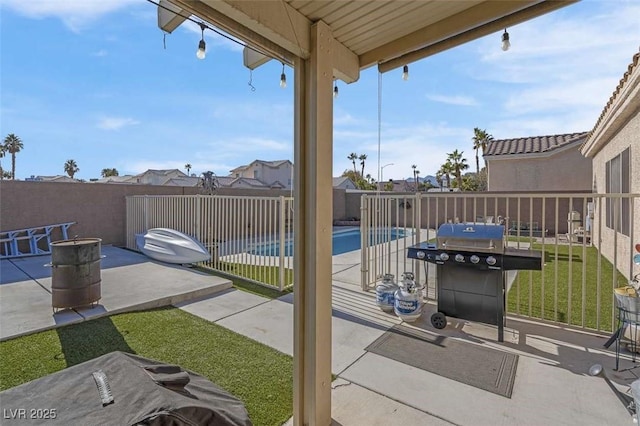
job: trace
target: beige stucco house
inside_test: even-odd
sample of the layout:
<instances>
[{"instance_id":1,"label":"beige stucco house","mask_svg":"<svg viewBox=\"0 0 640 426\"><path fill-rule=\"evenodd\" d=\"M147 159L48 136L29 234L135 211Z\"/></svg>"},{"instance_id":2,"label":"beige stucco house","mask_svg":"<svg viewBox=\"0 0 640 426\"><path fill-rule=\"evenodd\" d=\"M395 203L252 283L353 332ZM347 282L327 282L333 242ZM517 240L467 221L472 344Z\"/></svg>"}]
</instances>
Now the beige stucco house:
<instances>
[{"instance_id":1,"label":"beige stucco house","mask_svg":"<svg viewBox=\"0 0 640 426\"><path fill-rule=\"evenodd\" d=\"M288 160L269 161L255 160L247 165L240 166L230 171L229 177L254 179L258 180L271 187L278 187L282 184L282 188L292 188L293 168L293 163Z\"/></svg>"},{"instance_id":2,"label":"beige stucco house","mask_svg":"<svg viewBox=\"0 0 640 426\"><path fill-rule=\"evenodd\" d=\"M603 110L593 129L580 148L581 153L593 163L592 189L599 194L622 194L622 197L611 196L603 199L595 204L593 237L602 254L617 265L621 272L628 274L631 266L629 261L634 244L640 243L640 197L630 198L625 194L640 194L640 51L633 56L632 61ZM640 267L635 266L634 274L640 272Z\"/></svg>"},{"instance_id":3,"label":"beige stucco house","mask_svg":"<svg viewBox=\"0 0 640 426\"><path fill-rule=\"evenodd\" d=\"M510 139L494 140L488 145L484 155L488 170L488 191L543 191L547 192L564 191L572 191L576 192L591 191L592 185L592 168L591 161L583 156L580 151L580 147L586 139L588 132L575 133L545 136L538 136Z\"/></svg>"}]
</instances>

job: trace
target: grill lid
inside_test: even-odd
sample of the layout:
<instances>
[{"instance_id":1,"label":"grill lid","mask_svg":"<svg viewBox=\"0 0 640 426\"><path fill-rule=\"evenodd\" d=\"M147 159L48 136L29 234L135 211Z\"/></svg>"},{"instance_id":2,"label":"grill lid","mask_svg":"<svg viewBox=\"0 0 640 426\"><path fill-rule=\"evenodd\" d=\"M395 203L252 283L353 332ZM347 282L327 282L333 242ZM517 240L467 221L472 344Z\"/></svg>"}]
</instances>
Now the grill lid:
<instances>
[{"instance_id":1,"label":"grill lid","mask_svg":"<svg viewBox=\"0 0 640 426\"><path fill-rule=\"evenodd\" d=\"M505 247L504 236L504 226L496 224L458 223L456 224L444 224L439 227L437 234L437 243L439 249L478 251L493 253L502 253Z\"/></svg>"}]
</instances>

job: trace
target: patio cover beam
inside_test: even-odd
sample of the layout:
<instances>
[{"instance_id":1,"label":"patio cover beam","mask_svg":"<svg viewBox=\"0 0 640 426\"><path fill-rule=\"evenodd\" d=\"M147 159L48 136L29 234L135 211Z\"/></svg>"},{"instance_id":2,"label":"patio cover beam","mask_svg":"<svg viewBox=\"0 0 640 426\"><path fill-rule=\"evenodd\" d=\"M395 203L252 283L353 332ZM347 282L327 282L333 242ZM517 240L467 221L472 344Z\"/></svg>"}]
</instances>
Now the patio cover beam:
<instances>
[{"instance_id":1,"label":"patio cover beam","mask_svg":"<svg viewBox=\"0 0 640 426\"><path fill-rule=\"evenodd\" d=\"M322 20L311 26L310 42L311 54L308 59L298 59L295 64L295 96L294 195L295 204L294 233L294 245L296 249L294 256L294 425L331 425L332 293L332 215L333 111L331 50L335 45L330 28Z\"/></svg>"},{"instance_id":2,"label":"patio cover beam","mask_svg":"<svg viewBox=\"0 0 640 426\"><path fill-rule=\"evenodd\" d=\"M438 23L388 43L360 56L360 63L362 68L378 63L379 72L386 72L402 66L425 58L490 34L526 21L577 2L578 0L532 0L527 1L493 1L480 4L448 18Z\"/></svg>"},{"instance_id":3,"label":"patio cover beam","mask_svg":"<svg viewBox=\"0 0 640 426\"><path fill-rule=\"evenodd\" d=\"M296 56L307 60L311 54L310 34L312 23L309 19L285 2L234 0L201 0L196 2L187 0L171 0L171 2L209 22L214 23L217 27L234 36L247 42L253 46L258 46L279 59L292 65ZM339 42L333 40L331 50L332 76L348 83L358 81L360 69L358 56Z\"/></svg>"}]
</instances>

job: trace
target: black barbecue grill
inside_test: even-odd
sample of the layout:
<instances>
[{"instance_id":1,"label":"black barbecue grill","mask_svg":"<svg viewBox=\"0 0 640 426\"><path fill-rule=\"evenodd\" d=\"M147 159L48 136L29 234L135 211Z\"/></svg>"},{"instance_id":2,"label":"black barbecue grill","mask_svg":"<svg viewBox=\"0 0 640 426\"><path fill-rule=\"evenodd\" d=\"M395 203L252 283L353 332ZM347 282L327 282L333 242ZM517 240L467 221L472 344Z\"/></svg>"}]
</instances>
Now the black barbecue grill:
<instances>
[{"instance_id":1,"label":"black barbecue grill","mask_svg":"<svg viewBox=\"0 0 640 426\"><path fill-rule=\"evenodd\" d=\"M446 326L446 316L481 322L498 326L498 340L503 341L506 271L511 270L540 270L542 266L542 255L540 251L512 248L507 246L504 226L496 224L459 223L441 225L437 231L436 244L422 243L408 248L408 257L437 265L437 276L436 280L438 311L431 316L431 324L440 330Z\"/></svg>"}]
</instances>

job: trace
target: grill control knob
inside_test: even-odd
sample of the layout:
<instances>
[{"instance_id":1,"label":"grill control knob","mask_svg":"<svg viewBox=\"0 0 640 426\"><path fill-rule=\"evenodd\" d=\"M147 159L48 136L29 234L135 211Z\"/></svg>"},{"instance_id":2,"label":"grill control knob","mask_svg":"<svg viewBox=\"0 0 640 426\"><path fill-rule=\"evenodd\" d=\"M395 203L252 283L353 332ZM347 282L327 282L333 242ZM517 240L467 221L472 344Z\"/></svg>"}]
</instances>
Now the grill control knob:
<instances>
[{"instance_id":1,"label":"grill control knob","mask_svg":"<svg viewBox=\"0 0 640 426\"><path fill-rule=\"evenodd\" d=\"M491 265L495 265L497 261L495 257L491 256L488 256L486 260L487 264Z\"/></svg>"},{"instance_id":2,"label":"grill control knob","mask_svg":"<svg viewBox=\"0 0 640 426\"><path fill-rule=\"evenodd\" d=\"M470 258L470 260L473 264L477 264L479 262L480 258L476 255L472 255Z\"/></svg>"},{"instance_id":3,"label":"grill control knob","mask_svg":"<svg viewBox=\"0 0 640 426\"><path fill-rule=\"evenodd\" d=\"M441 260L446 261L449 259L449 255L445 252L441 253L440 256Z\"/></svg>"},{"instance_id":4,"label":"grill control knob","mask_svg":"<svg viewBox=\"0 0 640 426\"><path fill-rule=\"evenodd\" d=\"M464 256L461 254L456 254L455 259L455 261L460 262L464 262Z\"/></svg>"},{"instance_id":5,"label":"grill control knob","mask_svg":"<svg viewBox=\"0 0 640 426\"><path fill-rule=\"evenodd\" d=\"M425 252L421 251L418 251L417 254L418 259L424 259L426 255Z\"/></svg>"}]
</instances>

